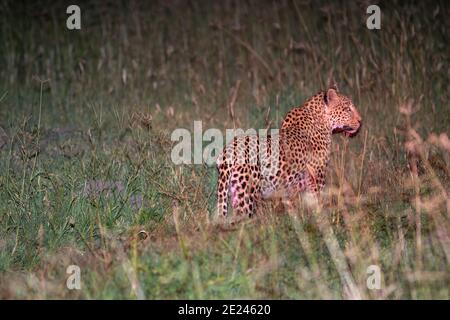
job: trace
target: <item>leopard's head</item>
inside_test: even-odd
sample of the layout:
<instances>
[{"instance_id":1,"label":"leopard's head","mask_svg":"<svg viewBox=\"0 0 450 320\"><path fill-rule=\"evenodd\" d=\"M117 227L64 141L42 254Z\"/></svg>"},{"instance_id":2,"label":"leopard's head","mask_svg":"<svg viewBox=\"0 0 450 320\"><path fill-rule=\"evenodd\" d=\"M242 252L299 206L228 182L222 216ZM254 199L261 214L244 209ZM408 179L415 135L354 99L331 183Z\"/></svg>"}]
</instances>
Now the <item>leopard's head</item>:
<instances>
[{"instance_id":1,"label":"leopard's head","mask_svg":"<svg viewBox=\"0 0 450 320\"><path fill-rule=\"evenodd\" d=\"M346 136L351 137L355 136L358 132L361 126L361 117L351 100L351 99L338 92L336 87L331 87L324 93L324 98L326 113L330 122L333 134L343 132Z\"/></svg>"}]
</instances>

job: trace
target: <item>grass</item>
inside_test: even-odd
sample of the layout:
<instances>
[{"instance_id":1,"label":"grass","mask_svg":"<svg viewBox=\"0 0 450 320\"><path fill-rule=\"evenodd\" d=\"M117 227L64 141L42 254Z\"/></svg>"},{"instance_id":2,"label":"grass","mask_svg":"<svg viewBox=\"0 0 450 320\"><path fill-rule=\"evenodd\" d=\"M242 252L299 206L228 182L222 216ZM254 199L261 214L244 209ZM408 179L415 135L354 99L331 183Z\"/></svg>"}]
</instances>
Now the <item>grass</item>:
<instances>
[{"instance_id":1,"label":"grass","mask_svg":"<svg viewBox=\"0 0 450 320\"><path fill-rule=\"evenodd\" d=\"M450 184L448 15L450 7L445 1L426 4L381 2L382 30L367 30L364 2L347 3L295 1L233 2L81 2L82 30L70 31L65 28L65 9L70 3L20 4L8 0L0 5L1 18L0 68L0 298L199 299L233 298L312 299L448 299L450 295ZM299 208L298 215L290 216L272 204L266 204L260 217L221 229L210 222L215 204L216 169L205 165L175 166L170 159L172 130L179 127L193 129L193 120L203 120L203 128L277 128L286 112L325 86L333 78L343 92L352 97L365 122L360 135L350 140L336 135L328 178L327 204L322 211ZM81 268L81 290L66 289L66 268L73 263ZM380 291L366 288L368 266L379 265L383 281Z\"/></svg>"}]
</instances>

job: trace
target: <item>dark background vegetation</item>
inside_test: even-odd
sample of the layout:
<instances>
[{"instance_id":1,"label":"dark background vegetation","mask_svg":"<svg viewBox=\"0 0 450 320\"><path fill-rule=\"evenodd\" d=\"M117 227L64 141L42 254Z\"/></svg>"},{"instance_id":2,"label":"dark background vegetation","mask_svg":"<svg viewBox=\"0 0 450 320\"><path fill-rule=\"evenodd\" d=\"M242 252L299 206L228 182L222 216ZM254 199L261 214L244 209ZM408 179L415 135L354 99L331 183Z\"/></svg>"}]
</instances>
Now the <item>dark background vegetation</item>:
<instances>
[{"instance_id":1,"label":"dark background vegetation","mask_svg":"<svg viewBox=\"0 0 450 320\"><path fill-rule=\"evenodd\" d=\"M322 298L449 299L450 280L450 160L449 53L450 7L447 2L361 1L80 1L82 27L79 32L66 29L66 1L0 2L0 298ZM351 140L335 136L327 192L327 206L320 212L300 207L295 218L268 203L260 217L223 229L211 223L215 202L216 170L205 165L175 166L170 160L172 130L182 127L192 129L194 120L202 120L205 128L277 128L286 112L329 84L334 79L341 91L352 98L365 123L359 135ZM71 291L66 288L66 268L73 263L82 269L82 290ZM366 29L366 7L377 3L382 9L381 31ZM367 266L379 265L383 278L381 290L367 290Z\"/></svg>"}]
</instances>

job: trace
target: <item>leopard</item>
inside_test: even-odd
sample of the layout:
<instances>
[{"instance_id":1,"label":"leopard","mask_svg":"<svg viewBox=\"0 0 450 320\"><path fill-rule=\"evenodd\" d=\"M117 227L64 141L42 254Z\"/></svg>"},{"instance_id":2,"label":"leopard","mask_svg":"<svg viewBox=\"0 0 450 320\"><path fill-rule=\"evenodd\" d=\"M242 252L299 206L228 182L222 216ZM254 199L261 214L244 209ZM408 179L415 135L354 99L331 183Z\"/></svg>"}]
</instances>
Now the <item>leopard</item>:
<instances>
[{"instance_id":1,"label":"leopard","mask_svg":"<svg viewBox=\"0 0 450 320\"><path fill-rule=\"evenodd\" d=\"M362 123L361 115L349 97L339 92L337 86L333 85L319 92L308 99L299 107L295 107L288 112L282 121L280 129L275 133L237 135L219 154L215 163L218 171L217 192L217 217L227 218L228 212L228 201L232 206L234 215L242 217L252 217L262 201L276 197L284 198L287 203L291 203L303 193L308 191L319 203L325 184L325 177L331 154L332 135L341 133L348 137L355 137L360 130Z\"/></svg>"}]
</instances>

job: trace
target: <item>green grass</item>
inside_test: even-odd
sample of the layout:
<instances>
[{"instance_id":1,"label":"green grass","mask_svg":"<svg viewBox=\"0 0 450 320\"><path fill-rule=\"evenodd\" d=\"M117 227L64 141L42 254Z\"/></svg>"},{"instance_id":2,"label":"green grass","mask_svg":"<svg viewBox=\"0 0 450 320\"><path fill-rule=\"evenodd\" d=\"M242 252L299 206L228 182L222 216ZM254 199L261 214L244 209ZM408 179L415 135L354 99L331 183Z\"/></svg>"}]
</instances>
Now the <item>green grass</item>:
<instances>
[{"instance_id":1,"label":"green grass","mask_svg":"<svg viewBox=\"0 0 450 320\"><path fill-rule=\"evenodd\" d=\"M450 150L445 139L450 129L448 30L449 6L444 1L433 4L381 3L382 30L370 31L365 26L366 8L363 3L320 2L311 6L307 1L259 2L134 2L82 2L82 31L70 31L65 28L65 2L43 6L6 1L1 4L0 71L0 298L199 299L231 298L316 299L448 299L450 295L450 222L449 218ZM352 97L363 118L363 128L356 138L335 137L325 207L321 212L301 207L293 217L274 204L266 204L259 217L227 228L211 223L215 202L216 169L205 165L175 166L170 159L172 130L179 127L193 129L193 120L203 120L203 128L277 128L286 112L326 86L334 78L342 92ZM66 289L66 267L72 264L81 266L81 291ZM373 264L380 266L383 281L381 290L368 290L366 269ZM409 105L413 112L401 111Z\"/></svg>"}]
</instances>

